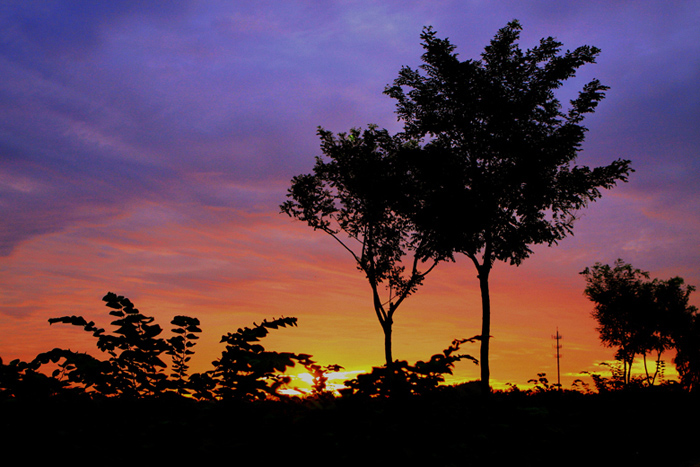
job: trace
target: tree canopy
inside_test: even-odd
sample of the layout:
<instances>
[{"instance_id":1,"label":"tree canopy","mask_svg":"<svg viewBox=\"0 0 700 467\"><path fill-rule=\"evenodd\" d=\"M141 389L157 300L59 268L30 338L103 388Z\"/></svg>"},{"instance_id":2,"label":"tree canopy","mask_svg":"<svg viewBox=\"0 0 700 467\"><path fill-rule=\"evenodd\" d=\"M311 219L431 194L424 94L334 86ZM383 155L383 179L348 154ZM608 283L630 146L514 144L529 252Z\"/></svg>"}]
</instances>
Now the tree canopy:
<instances>
[{"instance_id":1,"label":"tree canopy","mask_svg":"<svg viewBox=\"0 0 700 467\"><path fill-rule=\"evenodd\" d=\"M397 101L397 115L404 123L402 138L423 142L424 151L414 154L412 171L417 181L413 208L418 229L430 233L430 247L436 254L451 257L456 253L466 254L476 266L481 285L483 318L481 359L483 388L488 391L488 354L490 327L489 273L496 260L519 264L532 253L531 246L539 244L552 245L572 233L576 212L601 196L601 190L611 188L619 181L626 181L630 170L630 161L618 159L606 166L592 168L574 165L587 130L582 124L585 116L595 110L608 88L595 79L587 83L565 111L554 92L584 64L593 63L600 50L590 46L581 46L572 51L561 52L562 44L550 37L524 52L518 44L521 25L514 20L499 31L478 60L459 61L453 44L447 39L440 39L431 27L424 28L422 36L424 52L420 69L402 67L395 82L384 91Z\"/></svg>"},{"instance_id":2,"label":"tree canopy","mask_svg":"<svg viewBox=\"0 0 700 467\"><path fill-rule=\"evenodd\" d=\"M426 207L436 211L433 217L426 208L424 221L451 238L442 247L471 255L483 252L492 259L518 264L532 253L531 244L553 244L572 232L576 211L601 196L601 189L611 188L619 181L625 181L630 170L628 160L617 160L606 166L594 168L573 165L587 130L582 124L585 115L594 111L608 88L596 80L587 83L566 112L554 92L583 65L594 61L600 50L586 45L560 54L562 44L551 38L542 39L537 47L523 52L517 44L521 27L516 20L498 32L479 60L460 61L448 39L438 39L432 27L425 28L421 36L425 51L419 71L403 66L393 85L386 88L385 93L397 100L397 115L404 123L404 137L426 140L427 152L419 168L424 176L438 177L431 189ZM442 212L446 201L451 201L449 208L450 217L461 217L464 221L453 223L454 228L433 221Z\"/></svg>"}]
</instances>

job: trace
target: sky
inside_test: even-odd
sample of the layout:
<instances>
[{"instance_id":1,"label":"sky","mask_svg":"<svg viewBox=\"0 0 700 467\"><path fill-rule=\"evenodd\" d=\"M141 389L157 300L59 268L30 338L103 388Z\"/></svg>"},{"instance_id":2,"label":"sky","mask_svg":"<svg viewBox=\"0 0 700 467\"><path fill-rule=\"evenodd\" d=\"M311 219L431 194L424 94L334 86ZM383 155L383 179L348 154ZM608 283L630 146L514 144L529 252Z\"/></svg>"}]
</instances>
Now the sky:
<instances>
[{"instance_id":1,"label":"sky","mask_svg":"<svg viewBox=\"0 0 700 467\"><path fill-rule=\"evenodd\" d=\"M618 158L630 159L635 173L580 213L572 235L551 248L541 246L519 267L498 263L491 275L492 320L491 373L495 388L509 382L523 387L540 372L556 381L555 331L561 332L561 380L566 388L583 371L605 371L596 364L613 358L614 350L601 346L580 271L597 262L612 264L618 257L662 280L679 275L692 285L700 285L700 38L700 1L408 1L123 1L119 2L6 0L0 6L0 351L4 362L59 347L99 354L89 332L46 321L53 316L81 315L108 329L110 320L101 298L109 291L128 297L168 332L173 315L199 317L203 331L192 363L193 371L207 371L223 349L220 336L266 318L297 316L298 328L275 330L263 342L268 349L312 354L321 365L338 364L353 373L383 364L383 335L373 310L369 286L349 255L332 238L280 213L292 176L310 172L320 151L317 126L339 133L373 123L394 133L401 129L392 99L382 93L404 65L416 68L421 62L420 30L429 25L456 45L460 60L477 59L497 30L516 18L522 23L521 48L534 47L542 37L554 36L567 50L590 44L602 50L596 64L587 65L560 90L564 103L594 77L611 87L605 99L585 123L589 131L577 164L600 167ZM428 359L455 340L480 333L481 308L476 270L465 257L439 265L395 314L394 357L411 362ZM451 381L478 380L479 370L472 362L460 362ZM462 349L478 357L476 343Z\"/></svg>"}]
</instances>

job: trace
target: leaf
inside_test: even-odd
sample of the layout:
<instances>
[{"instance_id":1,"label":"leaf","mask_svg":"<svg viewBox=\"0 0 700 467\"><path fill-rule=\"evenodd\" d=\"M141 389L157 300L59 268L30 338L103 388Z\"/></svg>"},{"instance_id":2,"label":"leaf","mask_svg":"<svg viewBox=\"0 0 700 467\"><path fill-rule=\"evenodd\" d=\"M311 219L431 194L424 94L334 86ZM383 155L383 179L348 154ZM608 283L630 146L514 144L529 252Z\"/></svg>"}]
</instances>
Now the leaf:
<instances>
[{"instance_id":1,"label":"leaf","mask_svg":"<svg viewBox=\"0 0 700 467\"><path fill-rule=\"evenodd\" d=\"M57 323L57 322L79 326L85 326L88 324L84 318L80 316L64 316L57 318L51 318L47 321L51 324Z\"/></svg>"}]
</instances>

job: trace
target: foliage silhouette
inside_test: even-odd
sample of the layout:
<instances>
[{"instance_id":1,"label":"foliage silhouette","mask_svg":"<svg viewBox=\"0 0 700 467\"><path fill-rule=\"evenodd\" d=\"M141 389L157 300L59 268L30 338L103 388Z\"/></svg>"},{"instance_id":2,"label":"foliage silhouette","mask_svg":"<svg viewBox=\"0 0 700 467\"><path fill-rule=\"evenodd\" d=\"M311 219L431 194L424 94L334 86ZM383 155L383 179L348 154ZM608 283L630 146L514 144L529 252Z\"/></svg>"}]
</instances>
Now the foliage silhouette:
<instances>
[{"instance_id":1,"label":"foliage silhouette","mask_svg":"<svg viewBox=\"0 0 700 467\"><path fill-rule=\"evenodd\" d=\"M680 384L689 391L696 391L700 386L700 315L693 313L682 318L679 326L674 335L674 345L677 352L674 362L680 377Z\"/></svg>"},{"instance_id":2,"label":"foliage silhouette","mask_svg":"<svg viewBox=\"0 0 700 467\"><path fill-rule=\"evenodd\" d=\"M609 189L619 181L626 181L630 169L628 160L617 160L607 166L594 168L573 165L583 142L586 129L582 124L585 115L594 111L607 88L596 79L585 85L568 110L564 112L554 92L583 65L594 62L599 50L588 45L561 54L561 44L552 38L542 39L536 47L523 52L517 43L522 28L515 20L499 31L478 60L459 61L453 44L447 39L439 39L432 28L426 26L421 36L425 51L419 71L403 66L395 82L384 91L397 101L397 115L404 124L403 139L425 141L424 151L415 152L412 171L416 180L415 201L416 223L432 242L425 247L439 257L462 253L472 261L478 273L482 299L481 379L483 392L489 392L489 365L490 311L489 276L496 260L518 265L532 253L531 246L541 244L552 245L572 233L576 212L602 195L600 189Z\"/></svg>"},{"instance_id":3,"label":"foliage silhouette","mask_svg":"<svg viewBox=\"0 0 700 467\"><path fill-rule=\"evenodd\" d=\"M665 350L677 349L676 361L681 380L687 386L692 386L693 377L697 378L697 370L693 371L686 365L686 355L691 355L698 342L691 343L697 330L693 330L692 324L697 318L697 308L688 304L690 294L695 288L686 285L681 277L675 277L668 280L650 279L649 273L635 268L618 258L613 267L598 263L580 273L585 276L587 285L583 293L596 304L592 315L597 322L601 341L605 346L617 348L615 358L622 362L622 383L625 387L632 382L631 371L636 354L643 357L646 376L644 380L647 385L653 385L659 376L663 376L664 364L660 357ZM655 370L651 376L647 368L646 354L656 353ZM687 362L697 362L691 358Z\"/></svg>"},{"instance_id":4,"label":"foliage silhouette","mask_svg":"<svg viewBox=\"0 0 700 467\"><path fill-rule=\"evenodd\" d=\"M71 388L78 392L92 392L102 395L126 395L117 390L119 385L115 380L115 373L119 374L112 361L102 361L88 354L76 352L66 349L54 348L53 350L39 354L30 364L37 369L46 364L53 364L58 367L52 373L52 377L61 383L64 388Z\"/></svg>"},{"instance_id":5,"label":"foliage silhouette","mask_svg":"<svg viewBox=\"0 0 700 467\"><path fill-rule=\"evenodd\" d=\"M325 397L333 394L328 389L327 385L328 379L327 373L336 372L344 369L341 365L334 364L323 366L313 362L304 364L304 366L311 375L312 377L312 394L316 397Z\"/></svg>"},{"instance_id":6,"label":"foliage silhouette","mask_svg":"<svg viewBox=\"0 0 700 467\"><path fill-rule=\"evenodd\" d=\"M290 377L283 374L288 367L293 367L297 363L308 365L313 363L310 355L285 352L281 353L266 350L258 342L268 334L268 330L297 325L297 318L277 318L269 322L265 319L260 325L256 324L251 328L246 327L222 337L221 342L227 343L226 348L219 359L213 362L215 368L210 374L212 379L217 383L214 392L220 399L233 399L250 401L255 400L261 400L271 397L278 397L277 389L290 382Z\"/></svg>"},{"instance_id":7,"label":"foliage silhouette","mask_svg":"<svg viewBox=\"0 0 700 467\"><path fill-rule=\"evenodd\" d=\"M399 361L397 367L406 382L401 386L382 386L375 392L371 380L364 394L331 399L329 395L302 403L295 398L266 397L276 381L264 380L267 386L250 396L234 398L246 403L215 402L218 382L210 372L188 376L186 370L174 363L166 381L183 380L194 397L180 397L176 386L168 383L161 397L95 397L97 382L87 397L63 397L86 393L67 381L70 374L78 381L97 381L84 367L92 363L112 368L111 359L104 362L82 354L56 349L29 363L15 360L6 365L0 359L0 436L7 451L31 452L35 461L54 460L57 453L71 446L79 448L72 457L106 465L123 465L127 462L183 462L191 459L206 463L249 460L261 466L279 462L279 456L268 455L272 446L307 446L312 438L314 458L327 458L362 447L372 453L373 463L456 465L468 457L470 465L539 465L545 448L554 456L570 455L583 445L596 445L596 465L691 465L698 459L694 443L699 431L686 423L700 415L699 398L678 391L676 387L646 388L638 392L592 394L512 391L494 393L487 405L466 388L470 385L437 386L458 360L472 358L460 354L460 345L480 338L454 341L446 350L427 361L410 365ZM282 318L240 329L223 339L237 351L244 351L243 361L263 353L258 344L272 329L296 325L294 318ZM631 453L618 448L639 441L637 430L619 430L619 424L599 423L612 413L631 426L665 426L654 438L661 445L673 445L675 449L656 452ZM340 369L333 365L323 367L299 355L292 359L282 358L280 369L290 361L324 372ZM51 377L37 370L54 356L59 366ZM95 325L73 317L67 320L97 331ZM570 465L589 465L590 459L585 456L571 460ZM338 458L337 465L356 465L357 458ZM387 390L399 392L407 397L386 399ZM62 359L75 358L75 370L68 364L61 368ZM175 329L186 326L183 320L173 319ZM211 397L197 397L197 391L208 391ZM205 384L198 386L190 383L199 377ZM187 355L178 344L179 355ZM639 410L651 406L658 410Z\"/></svg>"},{"instance_id":8,"label":"foliage silhouette","mask_svg":"<svg viewBox=\"0 0 700 467\"><path fill-rule=\"evenodd\" d=\"M610 372L610 376L606 377L598 373L583 371L582 374L590 376L598 393L604 393L617 391L632 387L636 388L641 387L641 382L639 378L633 377L627 373L627 370L620 360L612 363L602 362L597 365L607 367Z\"/></svg>"},{"instance_id":9,"label":"foliage silhouette","mask_svg":"<svg viewBox=\"0 0 700 467\"><path fill-rule=\"evenodd\" d=\"M458 465L483 466L504 465L541 466L544 452L573 466L667 465L674 466L696 464L698 427L690 422L700 414L700 400L670 388L647 388L643 391L584 395L571 392L535 394L494 392L488 404L460 387L442 386L439 392L397 399L351 397L305 403L294 399L250 403L204 402L181 397L139 400L116 398L69 400L55 397L45 401L20 399L0 401L0 437L7 452L30 452L33 460L55 460L56 453L74 448L69 456L78 464L122 465L158 462L216 464L234 461L254 465L274 465L281 461L277 448L306 446L315 459L333 459L337 466L355 466L363 459L338 453L370 452L372 465ZM654 431L654 445L673 449L624 449L638 446L642 428L651 426L664 428ZM595 446L595 453L588 453L582 446ZM626 424L600 422L612 418Z\"/></svg>"},{"instance_id":10,"label":"foliage silhouette","mask_svg":"<svg viewBox=\"0 0 700 467\"><path fill-rule=\"evenodd\" d=\"M17 359L10 361L6 366L0 357L0 400L5 399L13 399L18 398L31 400L50 397L65 392L67 389L65 383L58 380L54 376L49 376L37 371L41 364L30 362L24 362Z\"/></svg>"},{"instance_id":11,"label":"foliage silhouette","mask_svg":"<svg viewBox=\"0 0 700 467\"><path fill-rule=\"evenodd\" d=\"M352 256L358 269L364 273L372 290L373 307L384 334L385 365L390 366L394 360L392 352L392 329L395 312L404 300L415 291L427 275L444 257L425 247L431 241L425 232L419 230L404 209L397 208L403 202L407 185L411 185L411 174L403 161L403 154L417 149L414 143L391 136L387 131L371 126L365 130L354 129L336 136L320 127L318 132L324 157L317 157L313 173L294 176L287 194L288 200L280 206L282 212L330 235ZM382 296L382 287L387 293Z\"/></svg>"},{"instance_id":12,"label":"foliage silhouette","mask_svg":"<svg viewBox=\"0 0 700 467\"><path fill-rule=\"evenodd\" d=\"M441 353L433 355L427 362L419 361L410 366L406 361L395 361L392 366L374 367L370 373L360 374L356 378L345 383L348 389L340 391L345 395L352 395L366 397L378 397L420 395L424 395L437 389L439 384L445 381L444 375L451 374L455 363L464 359L470 360L477 364L477 360L470 355L457 353L461 345L479 340L478 336L467 339L457 339Z\"/></svg>"},{"instance_id":13,"label":"foliage silhouette","mask_svg":"<svg viewBox=\"0 0 700 467\"><path fill-rule=\"evenodd\" d=\"M551 386L545 373L538 373L536 379L532 379L528 380L528 383L533 383L534 385L533 391L539 393L551 391L557 389L561 389L555 384Z\"/></svg>"},{"instance_id":14,"label":"foliage silhouette","mask_svg":"<svg viewBox=\"0 0 700 467\"><path fill-rule=\"evenodd\" d=\"M527 382L534 385L531 388L522 390L516 384L510 383L506 383L507 389L501 392L524 395L526 396L533 395L549 394L553 393L560 394L574 393L579 394L593 394L587 383L580 379L577 379L572 382L571 389L566 389L560 384L550 382L545 372L539 372L536 378L529 379Z\"/></svg>"},{"instance_id":15,"label":"foliage silhouette","mask_svg":"<svg viewBox=\"0 0 700 467\"><path fill-rule=\"evenodd\" d=\"M172 385L177 391L181 395L189 394L186 388L188 364L194 352L192 348L197 343L193 342L199 338L196 334L202 332L199 327L200 323L198 319L185 316L175 316L171 322L172 325L177 326L171 330L176 335L167 340L170 347L165 353L172 356Z\"/></svg>"},{"instance_id":16,"label":"foliage silhouette","mask_svg":"<svg viewBox=\"0 0 700 467\"><path fill-rule=\"evenodd\" d=\"M112 334L79 316L66 316L50 319L49 323L62 323L80 326L97 338L96 347L110 356L107 360L100 360L88 354L58 348L41 353L30 362L13 361L5 366L0 359L0 396L9 397L65 394L69 391L86 395L131 398L157 397L166 394L188 395L200 400L232 399L245 401L260 400L279 397L277 390L291 379L282 373L297 363L310 367L324 368L313 362L310 355L268 351L258 342L272 329L296 325L296 318L280 318L243 328L221 337L226 346L220 358L213 362L214 370L188 376L189 363L200 329L198 319L186 316L176 316L171 320L173 336L166 340L160 337L162 330L153 318L142 315L129 299L110 292L102 299L111 310L109 314L117 319L110 324L116 328ZM162 353L172 358L172 371L169 378L164 369L168 367L161 358ZM37 370L46 364L52 364L55 368L50 377ZM326 382L318 379L317 388L323 388ZM329 370L337 366L324 367Z\"/></svg>"},{"instance_id":17,"label":"foliage silhouette","mask_svg":"<svg viewBox=\"0 0 700 467\"><path fill-rule=\"evenodd\" d=\"M69 351L57 349L47 354L41 354L36 358L43 363L47 363L47 358L56 364L57 359L64 359L60 365L63 373L72 382L81 382L105 395L116 395L130 397L153 396L160 394L166 387L167 376L163 370L166 366L159 356L171 348L167 341L159 337L163 329L159 325L153 324L154 318L142 315L129 299L110 292L102 299L111 310L108 314L118 318L110 324L118 329L111 334L78 316L66 316L49 319L49 324L62 323L80 326L97 338L97 348L111 356L105 365Z\"/></svg>"}]
</instances>

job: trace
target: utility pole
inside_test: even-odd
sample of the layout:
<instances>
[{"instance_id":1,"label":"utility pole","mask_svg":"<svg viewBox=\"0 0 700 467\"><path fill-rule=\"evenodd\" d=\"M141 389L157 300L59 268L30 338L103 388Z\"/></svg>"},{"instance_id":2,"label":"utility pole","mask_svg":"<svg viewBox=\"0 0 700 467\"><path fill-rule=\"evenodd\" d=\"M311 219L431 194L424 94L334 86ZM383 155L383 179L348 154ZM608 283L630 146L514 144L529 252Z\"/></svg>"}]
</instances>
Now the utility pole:
<instances>
[{"instance_id":1,"label":"utility pole","mask_svg":"<svg viewBox=\"0 0 700 467\"><path fill-rule=\"evenodd\" d=\"M557 370L557 386L560 391L562 387L560 380L560 350L562 346L559 341L564 337L560 335L557 326L556 334L551 337L556 340L556 346Z\"/></svg>"}]
</instances>

